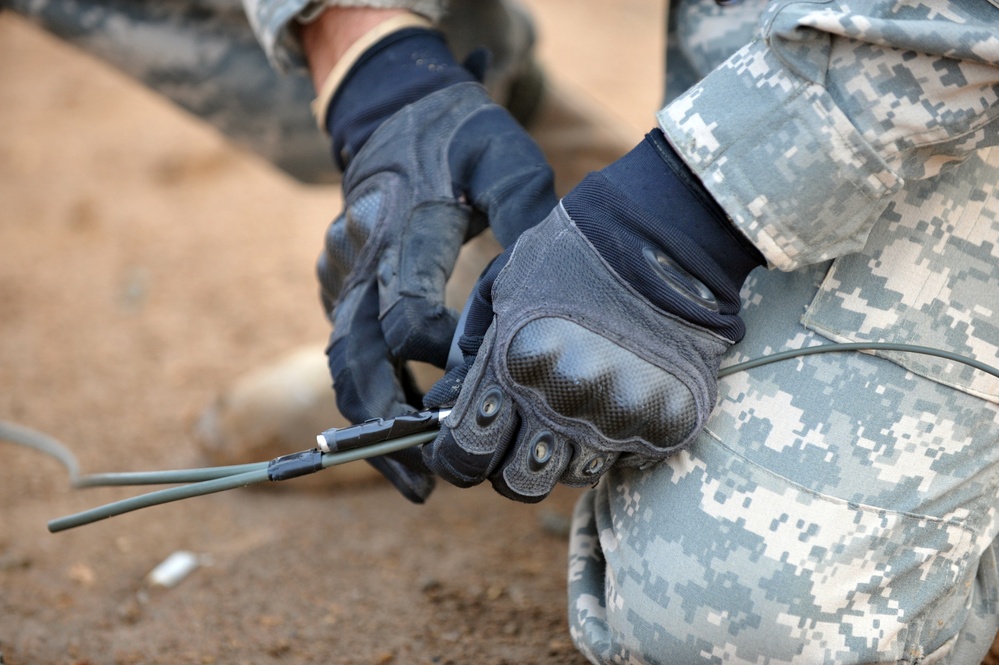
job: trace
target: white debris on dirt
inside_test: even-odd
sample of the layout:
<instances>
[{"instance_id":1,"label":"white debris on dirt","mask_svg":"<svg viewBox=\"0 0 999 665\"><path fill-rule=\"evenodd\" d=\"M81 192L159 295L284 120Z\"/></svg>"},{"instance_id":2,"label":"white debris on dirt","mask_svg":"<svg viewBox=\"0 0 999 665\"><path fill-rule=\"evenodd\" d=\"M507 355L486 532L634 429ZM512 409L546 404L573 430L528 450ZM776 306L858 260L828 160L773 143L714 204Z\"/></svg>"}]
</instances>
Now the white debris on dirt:
<instances>
[{"instance_id":1,"label":"white debris on dirt","mask_svg":"<svg viewBox=\"0 0 999 665\"><path fill-rule=\"evenodd\" d=\"M182 549L174 552L152 570L147 576L147 582L151 587L172 588L181 582L201 565L200 557L193 553Z\"/></svg>"}]
</instances>

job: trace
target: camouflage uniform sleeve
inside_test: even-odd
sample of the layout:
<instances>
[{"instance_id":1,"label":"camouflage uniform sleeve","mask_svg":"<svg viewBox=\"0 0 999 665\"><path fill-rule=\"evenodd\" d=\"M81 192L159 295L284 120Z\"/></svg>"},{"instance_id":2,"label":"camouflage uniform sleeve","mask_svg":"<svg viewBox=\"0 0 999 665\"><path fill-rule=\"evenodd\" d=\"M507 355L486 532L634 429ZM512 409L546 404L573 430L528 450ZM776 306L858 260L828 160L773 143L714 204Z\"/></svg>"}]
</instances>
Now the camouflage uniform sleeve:
<instances>
[{"instance_id":1,"label":"camouflage uniform sleeve","mask_svg":"<svg viewBox=\"0 0 999 665\"><path fill-rule=\"evenodd\" d=\"M242 0L246 14L260 43L273 66L282 71L304 67L304 61L297 36L291 26L299 18L315 14L324 6L355 6L406 9L429 18L433 22L440 21L447 0Z\"/></svg>"},{"instance_id":2,"label":"camouflage uniform sleeve","mask_svg":"<svg viewBox=\"0 0 999 665\"><path fill-rule=\"evenodd\" d=\"M985 0L954 0L898 9L896 2L772 2L762 18L762 37L748 44L658 114L660 124L673 144L749 239L763 252L772 267L788 270L862 249L876 219L905 182L929 178L981 148L999 144L999 9Z\"/></svg>"}]
</instances>

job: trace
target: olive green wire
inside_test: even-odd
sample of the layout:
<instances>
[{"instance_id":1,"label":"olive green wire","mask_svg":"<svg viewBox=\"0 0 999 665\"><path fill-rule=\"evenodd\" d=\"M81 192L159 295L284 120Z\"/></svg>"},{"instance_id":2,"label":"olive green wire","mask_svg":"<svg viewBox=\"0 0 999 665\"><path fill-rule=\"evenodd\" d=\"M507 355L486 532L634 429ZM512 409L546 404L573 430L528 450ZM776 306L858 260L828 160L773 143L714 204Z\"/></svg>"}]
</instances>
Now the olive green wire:
<instances>
[{"instance_id":1,"label":"olive green wire","mask_svg":"<svg viewBox=\"0 0 999 665\"><path fill-rule=\"evenodd\" d=\"M137 472L115 472L84 475L76 479L73 483L73 487L78 488L116 486L131 486L163 484L193 483L207 481L253 472L262 469L266 469L268 462L260 462L239 465L189 469Z\"/></svg>"},{"instance_id":2,"label":"olive green wire","mask_svg":"<svg viewBox=\"0 0 999 665\"><path fill-rule=\"evenodd\" d=\"M723 368L718 374L719 378L765 365L789 359L811 355L834 352L879 350L886 351L897 351L938 357L969 366L999 378L999 369L976 360L951 352L930 347L898 343L860 342L858 343L832 343L778 352Z\"/></svg>"},{"instance_id":3,"label":"olive green wire","mask_svg":"<svg viewBox=\"0 0 999 665\"><path fill-rule=\"evenodd\" d=\"M50 521L48 527L50 532L58 532L143 508L245 486L269 480L268 462L240 466L259 468L148 493ZM323 468L346 463L369 457L391 453L430 441L436 436L435 430L401 437L363 448L339 453L325 453L321 459ZM168 478L176 478L180 472L150 472L143 475L144 482L157 473L163 473ZM163 482L178 482L171 480ZM240 467L227 467L231 469Z\"/></svg>"},{"instance_id":4,"label":"olive green wire","mask_svg":"<svg viewBox=\"0 0 999 665\"><path fill-rule=\"evenodd\" d=\"M121 473L108 473L79 476L76 460L66 447L51 437L24 427L0 421L0 439L27 446L48 454L60 460L68 470L74 487L82 487L190 483L182 486L155 491L50 521L48 525L50 531L56 532L147 507L245 486L269 480L269 462L196 469ZM933 356L969 366L999 378L999 369L959 354L929 347L895 343L861 342L857 343L833 343L784 351L725 367L718 372L719 378L785 360L823 353L855 351L893 351ZM323 454L320 459L323 468L386 454L428 442L436 436L436 430L388 440L374 445L345 452Z\"/></svg>"}]
</instances>

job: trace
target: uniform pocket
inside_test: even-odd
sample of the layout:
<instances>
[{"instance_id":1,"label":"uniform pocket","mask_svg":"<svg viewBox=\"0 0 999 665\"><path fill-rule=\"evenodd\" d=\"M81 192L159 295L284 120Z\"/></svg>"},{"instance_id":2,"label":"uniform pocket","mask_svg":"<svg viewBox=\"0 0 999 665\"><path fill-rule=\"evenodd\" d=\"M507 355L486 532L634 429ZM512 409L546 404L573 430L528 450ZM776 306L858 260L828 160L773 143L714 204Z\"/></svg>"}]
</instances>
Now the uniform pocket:
<instances>
[{"instance_id":1,"label":"uniform pocket","mask_svg":"<svg viewBox=\"0 0 999 665\"><path fill-rule=\"evenodd\" d=\"M962 354L992 365L999 365L999 200L989 183L999 182L999 148L979 152L963 163L930 180L914 182L896 196L874 228L863 251L836 259L801 322L824 337L843 342L893 342L926 346ZM999 379L959 363L930 356L903 352L877 352L920 376L999 404Z\"/></svg>"}]
</instances>

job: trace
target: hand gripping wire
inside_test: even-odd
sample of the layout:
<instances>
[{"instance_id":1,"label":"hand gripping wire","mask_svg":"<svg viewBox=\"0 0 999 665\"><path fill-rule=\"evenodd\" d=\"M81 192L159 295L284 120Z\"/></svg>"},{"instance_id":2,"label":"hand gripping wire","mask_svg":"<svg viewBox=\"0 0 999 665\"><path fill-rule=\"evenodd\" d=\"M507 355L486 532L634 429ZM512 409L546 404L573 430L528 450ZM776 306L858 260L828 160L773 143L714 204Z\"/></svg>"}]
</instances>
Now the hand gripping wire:
<instances>
[{"instance_id":1,"label":"hand gripping wire","mask_svg":"<svg viewBox=\"0 0 999 665\"><path fill-rule=\"evenodd\" d=\"M376 419L344 428L327 430L317 436L317 447L259 463L193 469L143 472L107 473L80 476L75 458L64 446L50 437L26 428L0 421L0 439L18 443L46 453L60 460L70 473L73 487L121 486L188 483L179 486L151 492L50 521L47 526L51 532L59 532L139 509L179 500L223 491L266 481L281 481L309 474L334 466L394 452L429 442L435 438L441 421L451 410L442 409L418 412L391 419ZM999 369L966 356L935 348L897 343L862 342L858 343L832 343L778 352L723 368L718 374L720 378L780 361L823 353L858 351L895 351L933 356L968 366L999 378Z\"/></svg>"},{"instance_id":2,"label":"hand gripping wire","mask_svg":"<svg viewBox=\"0 0 999 665\"><path fill-rule=\"evenodd\" d=\"M444 409L420 412L386 420L376 419L345 428L328 430L317 436L317 448L275 458L266 462L195 469L142 472L106 473L75 477L73 487L121 486L189 483L181 486L151 492L50 521L48 525L49 531L54 533L143 508L268 481L281 481L309 474L334 466L394 452L431 441L436 436L440 421L451 410Z\"/></svg>"}]
</instances>

